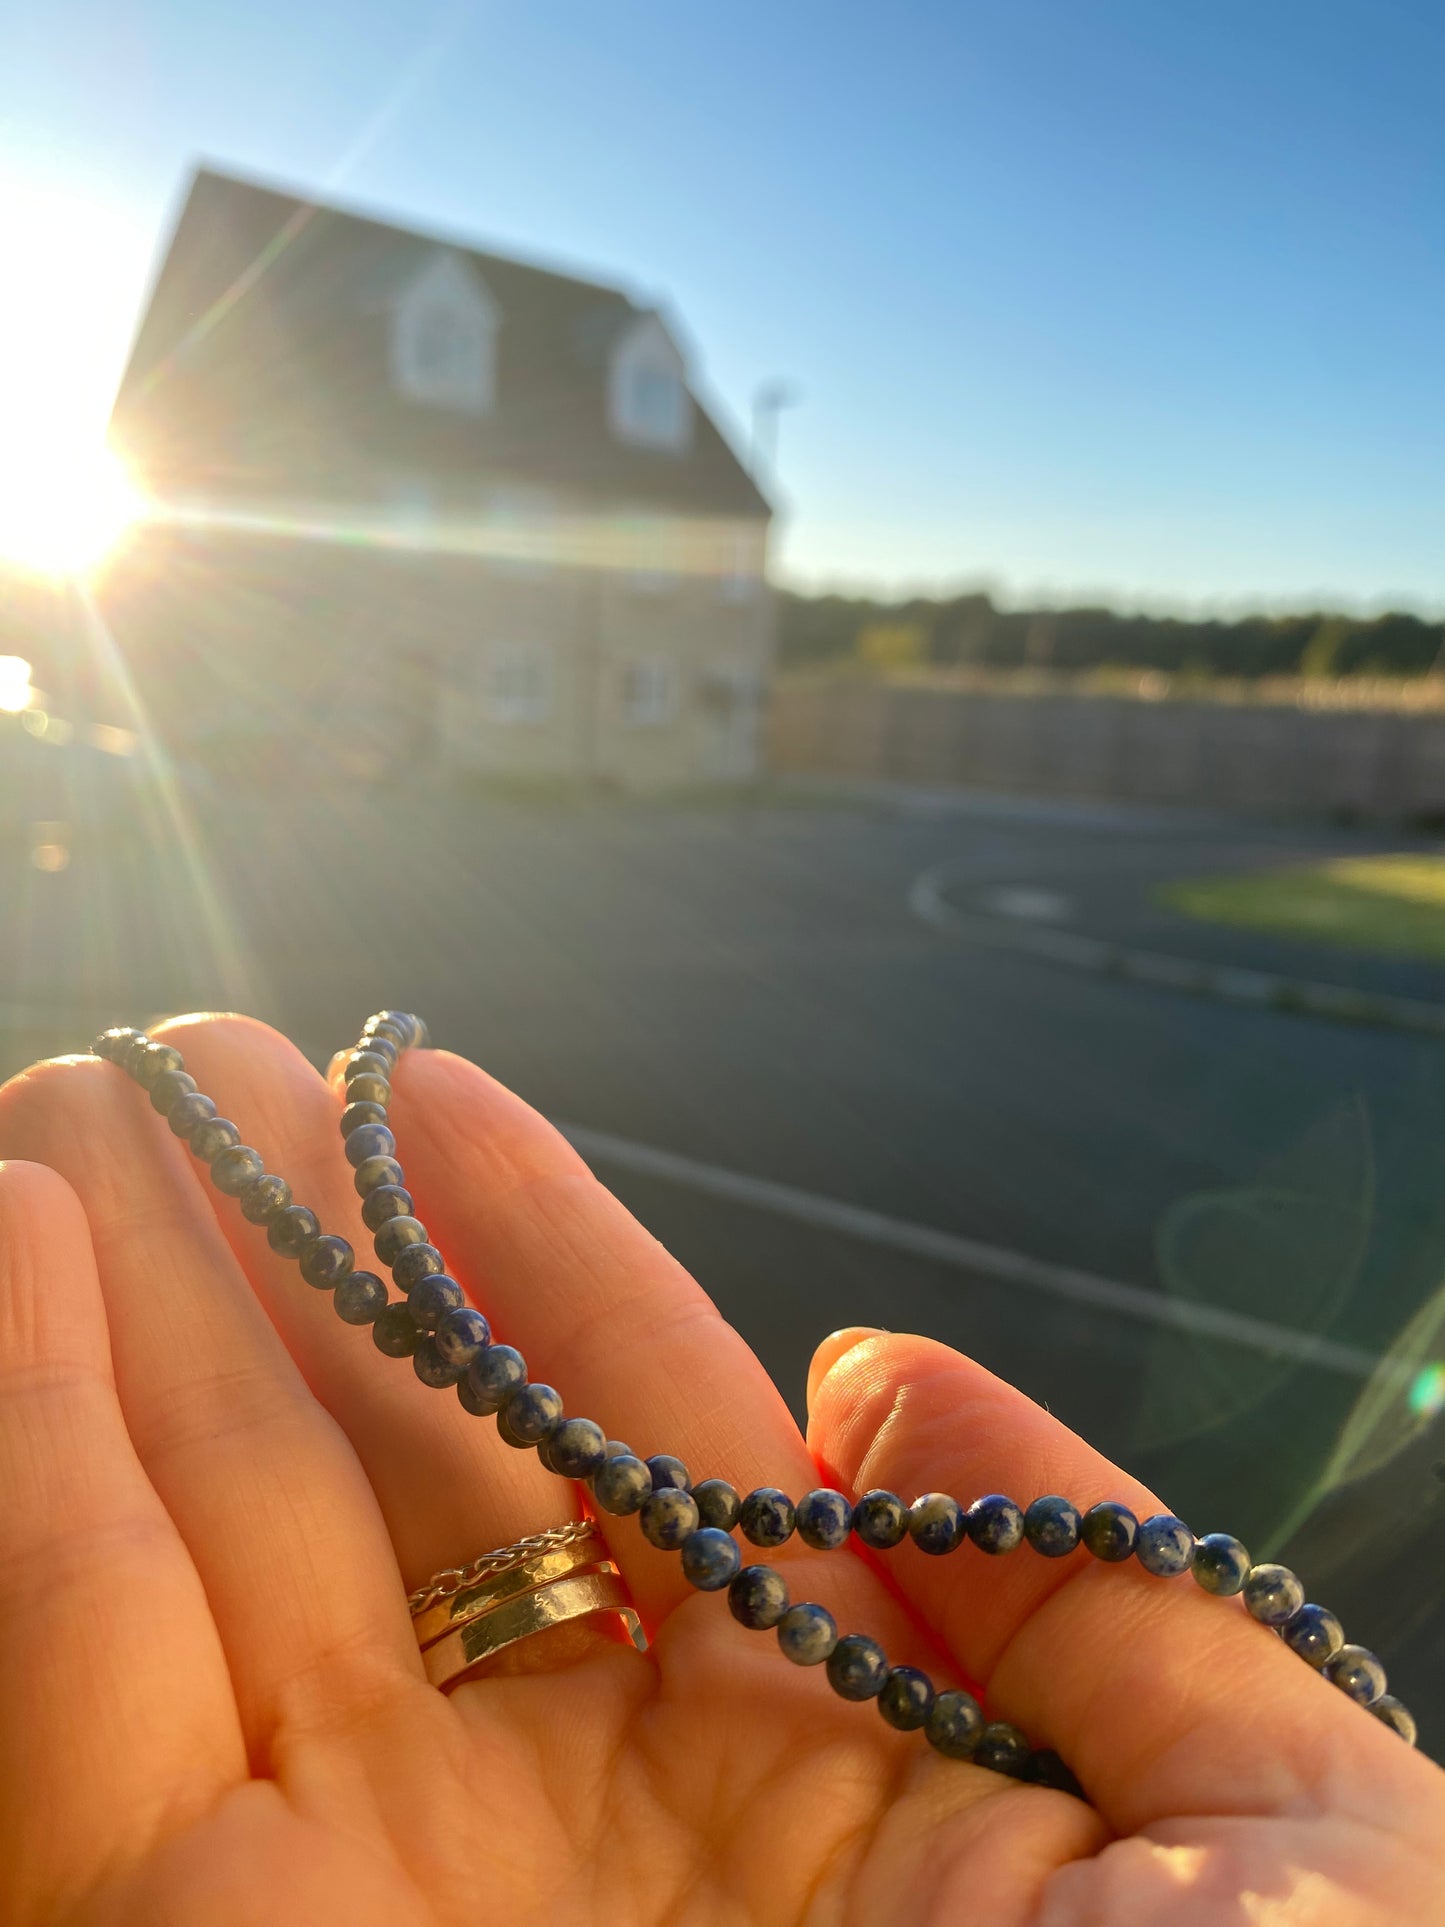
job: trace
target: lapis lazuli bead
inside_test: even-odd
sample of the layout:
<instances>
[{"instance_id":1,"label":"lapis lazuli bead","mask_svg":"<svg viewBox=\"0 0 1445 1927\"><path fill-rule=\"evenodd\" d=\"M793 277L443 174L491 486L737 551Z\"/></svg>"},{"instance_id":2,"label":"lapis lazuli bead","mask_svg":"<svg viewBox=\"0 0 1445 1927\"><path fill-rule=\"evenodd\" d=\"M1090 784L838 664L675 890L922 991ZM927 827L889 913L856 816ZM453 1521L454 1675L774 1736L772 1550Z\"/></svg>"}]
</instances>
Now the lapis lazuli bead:
<instances>
[{"instance_id":1,"label":"lapis lazuli bead","mask_svg":"<svg viewBox=\"0 0 1445 1927\"><path fill-rule=\"evenodd\" d=\"M950 1759L968 1759L974 1752L985 1725L981 1709L972 1695L960 1689L950 1689L936 1694L925 1723L925 1737L935 1749Z\"/></svg>"},{"instance_id":2,"label":"lapis lazuli bead","mask_svg":"<svg viewBox=\"0 0 1445 1927\"><path fill-rule=\"evenodd\" d=\"M412 1359L416 1375L423 1384L437 1389L456 1385L462 1376L464 1368L444 1358L438 1348L434 1335L426 1334L421 1337Z\"/></svg>"},{"instance_id":3,"label":"lapis lazuli bead","mask_svg":"<svg viewBox=\"0 0 1445 1927\"><path fill-rule=\"evenodd\" d=\"M462 1308L464 1301L463 1289L458 1282L443 1273L433 1273L422 1278L408 1291L407 1302L419 1330L432 1331L449 1312Z\"/></svg>"},{"instance_id":4,"label":"lapis lazuli bead","mask_svg":"<svg viewBox=\"0 0 1445 1927\"><path fill-rule=\"evenodd\" d=\"M971 1756L974 1763L1010 1777L1023 1778L1028 1766L1031 1751L1027 1738L1018 1728L1006 1722L991 1722L985 1725Z\"/></svg>"},{"instance_id":5,"label":"lapis lazuli bead","mask_svg":"<svg viewBox=\"0 0 1445 1927\"><path fill-rule=\"evenodd\" d=\"M429 1243L407 1245L390 1267L398 1288L408 1292L425 1277L445 1274L445 1263L438 1249ZM391 1220L395 1224L401 1220Z\"/></svg>"},{"instance_id":6,"label":"lapis lazuli bead","mask_svg":"<svg viewBox=\"0 0 1445 1927\"><path fill-rule=\"evenodd\" d=\"M386 1049L383 1041L383 1049L373 1050L368 1047L360 1047L348 1057L343 1069L344 1080L348 1087L362 1074L372 1074L388 1078L395 1065L395 1057Z\"/></svg>"},{"instance_id":7,"label":"lapis lazuli bead","mask_svg":"<svg viewBox=\"0 0 1445 1927\"><path fill-rule=\"evenodd\" d=\"M1081 1785L1071 1770L1056 1752L1050 1749L1040 1749L1030 1753L1024 1777L1032 1783L1068 1793L1079 1799L1085 1798Z\"/></svg>"},{"instance_id":8,"label":"lapis lazuli bead","mask_svg":"<svg viewBox=\"0 0 1445 1927\"><path fill-rule=\"evenodd\" d=\"M1292 1571L1279 1564L1266 1563L1252 1567L1246 1577L1242 1590L1245 1605L1252 1617L1266 1625L1280 1627L1292 1619L1305 1602L1303 1585Z\"/></svg>"},{"instance_id":9,"label":"lapis lazuli bead","mask_svg":"<svg viewBox=\"0 0 1445 1927\"><path fill-rule=\"evenodd\" d=\"M215 1118L217 1107L212 1099L197 1091L177 1100L166 1116L170 1130L178 1137L189 1139L199 1126Z\"/></svg>"},{"instance_id":10,"label":"lapis lazuli bead","mask_svg":"<svg viewBox=\"0 0 1445 1927\"><path fill-rule=\"evenodd\" d=\"M694 1531L683 1540L680 1551L681 1565L685 1577L692 1586L702 1591L717 1591L730 1585L740 1568L740 1554L736 1542L728 1533L717 1528L704 1526Z\"/></svg>"},{"instance_id":11,"label":"lapis lazuli bead","mask_svg":"<svg viewBox=\"0 0 1445 1927\"><path fill-rule=\"evenodd\" d=\"M1057 1495L1046 1495L1034 1500L1024 1511L1024 1535L1031 1547L1042 1556L1053 1558L1064 1557L1079 1545L1082 1520L1078 1509L1068 1500Z\"/></svg>"},{"instance_id":12,"label":"lapis lazuli bead","mask_svg":"<svg viewBox=\"0 0 1445 1927\"><path fill-rule=\"evenodd\" d=\"M1243 1587L1253 1561L1241 1542L1230 1535L1214 1533L1202 1536L1196 1543L1192 1570L1194 1578L1201 1588L1215 1596L1230 1597L1237 1595Z\"/></svg>"},{"instance_id":13,"label":"lapis lazuli bead","mask_svg":"<svg viewBox=\"0 0 1445 1927\"><path fill-rule=\"evenodd\" d=\"M588 1479L601 1468L605 1461L606 1436L596 1422L583 1418L566 1418L551 1434L548 1440L551 1469L561 1476L580 1481Z\"/></svg>"},{"instance_id":14,"label":"lapis lazuli bead","mask_svg":"<svg viewBox=\"0 0 1445 1927\"><path fill-rule=\"evenodd\" d=\"M1188 1570L1192 1562L1195 1540L1189 1529L1173 1515L1161 1514L1140 1522L1136 1544L1136 1557L1144 1569L1157 1576L1174 1577Z\"/></svg>"},{"instance_id":15,"label":"lapis lazuli bead","mask_svg":"<svg viewBox=\"0 0 1445 1927\"><path fill-rule=\"evenodd\" d=\"M378 1314L373 1325L373 1338L378 1349L385 1355L397 1358L413 1356L422 1337L405 1303L393 1303L385 1306Z\"/></svg>"},{"instance_id":16,"label":"lapis lazuli bead","mask_svg":"<svg viewBox=\"0 0 1445 1927\"><path fill-rule=\"evenodd\" d=\"M699 1518L696 1504L690 1493L678 1487L664 1487L651 1493L640 1510L639 1520L643 1534L652 1545L664 1550L677 1550L688 1537L699 1529Z\"/></svg>"},{"instance_id":17,"label":"lapis lazuli bead","mask_svg":"<svg viewBox=\"0 0 1445 1927\"><path fill-rule=\"evenodd\" d=\"M374 1233L373 1242L378 1259L387 1266L394 1266L405 1249L428 1243L426 1227L415 1216L401 1215L386 1220Z\"/></svg>"},{"instance_id":18,"label":"lapis lazuli bead","mask_svg":"<svg viewBox=\"0 0 1445 1927\"><path fill-rule=\"evenodd\" d=\"M362 1217L366 1227L374 1233L392 1218L414 1215L412 1196L403 1185L383 1185L369 1192L362 1205Z\"/></svg>"},{"instance_id":19,"label":"lapis lazuli bead","mask_svg":"<svg viewBox=\"0 0 1445 1927\"><path fill-rule=\"evenodd\" d=\"M1344 1631L1340 1620L1330 1609L1314 1603L1306 1603L1279 1629L1284 1642L1298 1655L1318 1671L1344 1646Z\"/></svg>"},{"instance_id":20,"label":"lapis lazuli bead","mask_svg":"<svg viewBox=\"0 0 1445 1927\"><path fill-rule=\"evenodd\" d=\"M264 1173L264 1162L259 1152L245 1145L235 1145L221 1152L210 1164L210 1176L217 1189L227 1195L237 1196L256 1178Z\"/></svg>"},{"instance_id":21,"label":"lapis lazuli bead","mask_svg":"<svg viewBox=\"0 0 1445 1927\"><path fill-rule=\"evenodd\" d=\"M795 1509L795 1530L805 1543L819 1550L834 1550L846 1543L852 1526L852 1509L848 1500L840 1493L832 1489L820 1488L805 1493L797 1502Z\"/></svg>"},{"instance_id":22,"label":"lapis lazuli bead","mask_svg":"<svg viewBox=\"0 0 1445 1927\"><path fill-rule=\"evenodd\" d=\"M1001 1494L991 1494L975 1499L967 1509L965 1516L968 1535L980 1550L996 1555L1012 1552L1022 1541L1024 1532L1023 1513L1014 1501Z\"/></svg>"},{"instance_id":23,"label":"lapis lazuli bead","mask_svg":"<svg viewBox=\"0 0 1445 1927\"><path fill-rule=\"evenodd\" d=\"M740 1510L739 1523L744 1536L754 1545L770 1548L780 1546L792 1536L795 1526L795 1509L789 1497L778 1488L756 1488L744 1498Z\"/></svg>"},{"instance_id":24,"label":"lapis lazuli bead","mask_svg":"<svg viewBox=\"0 0 1445 1927\"><path fill-rule=\"evenodd\" d=\"M133 1074L137 1080L148 1092L158 1077L167 1072L184 1070L184 1061L181 1053L172 1046L151 1041L134 1053L135 1068Z\"/></svg>"},{"instance_id":25,"label":"lapis lazuli bead","mask_svg":"<svg viewBox=\"0 0 1445 1927\"><path fill-rule=\"evenodd\" d=\"M375 1073L361 1073L347 1080L347 1096L354 1101L370 1101L386 1107L390 1102L391 1090L389 1081L385 1076Z\"/></svg>"},{"instance_id":26,"label":"lapis lazuli bead","mask_svg":"<svg viewBox=\"0 0 1445 1927\"><path fill-rule=\"evenodd\" d=\"M386 1125L381 1123L368 1123L357 1126L344 1140L344 1154L355 1169L373 1158L392 1158L396 1147L394 1135Z\"/></svg>"},{"instance_id":27,"label":"lapis lazuli bead","mask_svg":"<svg viewBox=\"0 0 1445 1927\"><path fill-rule=\"evenodd\" d=\"M908 1509L908 1532L914 1543L924 1552L934 1556L950 1553L960 1545L966 1533L965 1514L957 1501L947 1494L934 1492L924 1494L915 1499Z\"/></svg>"},{"instance_id":28,"label":"lapis lazuli bead","mask_svg":"<svg viewBox=\"0 0 1445 1927\"><path fill-rule=\"evenodd\" d=\"M840 1637L826 1661L826 1670L830 1685L838 1696L848 1701L861 1702L878 1697L890 1672L885 1652L879 1643L866 1635L854 1633Z\"/></svg>"},{"instance_id":29,"label":"lapis lazuli bead","mask_svg":"<svg viewBox=\"0 0 1445 1927\"><path fill-rule=\"evenodd\" d=\"M768 1630L777 1626L790 1607L789 1591L783 1576L772 1567L757 1564L743 1567L729 1585L728 1608L737 1621L749 1629Z\"/></svg>"},{"instance_id":30,"label":"lapis lazuli bead","mask_svg":"<svg viewBox=\"0 0 1445 1927\"><path fill-rule=\"evenodd\" d=\"M353 1185L358 1195L365 1198L371 1190L380 1185L399 1185L403 1183L404 1174L401 1165L393 1155L369 1157L353 1171Z\"/></svg>"},{"instance_id":31,"label":"lapis lazuli bead","mask_svg":"<svg viewBox=\"0 0 1445 1927\"><path fill-rule=\"evenodd\" d=\"M348 1103L342 1112L339 1121L340 1132L344 1143L356 1129L365 1124L386 1124L386 1108L369 1102Z\"/></svg>"},{"instance_id":32,"label":"lapis lazuli bead","mask_svg":"<svg viewBox=\"0 0 1445 1927\"><path fill-rule=\"evenodd\" d=\"M1377 1657L1367 1649L1355 1644L1346 1644L1326 1662L1322 1670L1325 1676L1351 1699L1364 1706L1370 1706L1385 1693L1387 1683L1385 1669Z\"/></svg>"},{"instance_id":33,"label":"lapis lazuli bead","mask_svg":"<svg viewBox=\"0 0 1445 1927\"><path fill-rule=\"evenodd\" d=\"M353 1271L337 1285L333 1299L334 1310L343 1321L357 1326L373 1323L387 1302L387 1289L380 1277L368 1271Z\"/></svg>"},{"instance_id":34,"label":"lapis lazuli bead","mask_svg":"<svg viewBox=\"0 0 1445 1927\"><path fill-rule=\"evenodd\" d=\"M173 1106L182 1099L197 1092L196 1080L181 1069L161 1072L150 1085L149 1092L151 1105L159 1114L168 1118Z\"/></svg>"},{"instance_id":35,"label":"lapis lazuli bead","mask_svg":"<svg viewBox=\"0 0 1445 1927\"><path fill-rule=\"evenodd\" d=\"M687 1490L690 1484L688 1469L682 1460L671 1454L661 1453L649 1457L646 1461L651 1472L654 1490L672 1489Z\"/></svg>"},{"instance_id":36,"label":"lapis lazuli bead","mask_svg":"<svg viewBox=\"0 0 1445 1927\"><path fill-rule=\"evenodd\" d=\"M853 1531L861 1542L875 1549L884 1550L898 1545L908 1533L908 1509L898 1495L884 1489L873 1489L862 1495L855 1503L853 1510Z\"/></svg>"},{"instance_id":37,"label":"lapis lazuli bead","mask_svg":"<svg viewBox=\"0 0 1445 1927\"><path fill-rule=\"evenodd\" d=\"M279 1212L271 1219L267 1232L267 1241L271 1248L283 1256L296 1260L312 1240L320 1234L320 1225L316 1214L307 1207L292 1204Z\"/></svg>"},{"instance_id":38,"label":"lapis lazuli bead","mask_svg":"<svg viewBox=\"0 0 1445 1927\"><path fill-rule=\"evenodd\" d=\"M240 1145L239 1128L230 1120L217 1116L210 1116L197 1123L189 1135L189 1146L193 1154L201 1161L209 1165L226 1149Z\"/></svg>"},{"instance_id":39,"label":"lapis lazuli bead","mask_svg":"<svg viewBox=\"0 0 1445 1927\"><path fill-rule=\"evenodd\" d=\"M527 1445L535 1445L554 1431L563 1418L563 1402L559 1393L548 1384L532 1382L518 1389L507 1402L504 1409L508 1429L516 1439Z\"/></svg>"},{"instance_id":40,"label":"lapis lazuli bead","mask_svg":"<svg viewBox=\"0 0 1445 1927\"><path fill-rule=\"evenodd\" d=\"M652 1492L651 1474L645 1463L630 1453L605 1460L593 1476L592 1487L594 1497L603 1510L615 1516L626 1516L638 1511Z\"/></svg>"},{"instance_id":41,"label":"lapis lazuli bead","mask_svg":"<svg viewBox=\"0 0 1445 1927\"><path fill-rule=\"evenodd\" d=\"M250 1223L258 1225L269 1224L273 1218L290 1205L292 1198L291 1186L276 1174L264 1173L258 1178L253 1180L239 1195L238 1201L243 1215Z\"/></svg>"},{"instance_id":42,"label":"lapis lazuli bead","mask_svg":"<svg viewBox=\"0 0 1445 1927\"><path fill-rule=\"evenodd\" d=\"M512 1346L492 1344L469 1364L466 1375L467 1398L462 1401L474 1415L482 1416L497 1412L527 1381L527 1368L522 1355ZM409 1304L401 1308L416 1327Z\"/></svg>"},{"instance_id":43,"label":"lapis lazuli bead","mask_svg":"<svg viewBox=\"0 0 1445 1927\"><path fill-rule=\"evenodd\" d=\"M1413 1747L1417 1741L1417 1726L1414 1717L1404 1705L1392 1695L1384 1694L1369 1705L1369 1711Z\"/></svg>"},{"instance_id":44,"label":"lapis lazuli bead","mask_svg":"<svg viewBox=\"0 0 1445 1927\"><path fill-rule=\"evenodd\" d=\"M836 1623L831 1614L821 1605L811 1602L804 1602L789 1608L778 1623L777 1634L780 1649L789 1660L798 1665L814 1665L824 1663L838 1642Z\"/></svg>"},{"instance_id":45,"label":"lapis lazuli bead","mask_svg":"<svg viewBox=\"0 0 1445 1927\"><path fill-rule=\"evenodd\" d=\"M702 1525L730 1533L737 1525L741 1509L741 1498L735 1488L724 1479L709 1479L692 1488Z\"/></svg>"},{"instance_id":46,"label":"lapis lazuli bead","mask_svg":"<svg viewBox=\"0 0 1445 1927\"><path fill-rule=\"evenodd\" d=\"M348 1240L332 1234L323 1234L309 1241L300 1254L299 1267L303 1280L317 1289L331 1289L354 1268L354 1252Z\"/></svg>"},{"instance_id":47,"label":"lapis lazuli bead","mask_svg":"<svg viewBox=\"0 0 1445 1927\"><path fill-rule=\"evenodd\" d=\"M932 1681L921 1670L904 1665L892 1668L878 1695L879 1713L888 1724L901 1731L913 1731L925 1725L934 1697Z\"/></svg>"},{"instance_id":48,"label":"lapis lazuli bead","mask_svg":"<svg viewBox=\"0 0 1445 1927\"><path fill-rule=\"evenodd\" d=\"M1116 1563L1128 1559L1134 1552L1139 1524L1132 1511L1118 1502L1103 1501L1089 1508L1081 1521L1081 1540L1093 1557L1105 1563Z\"/></svg>"},{"instance_id":49,"label":"lapis lazuli bead","mask_svg":"<svg viewBox=\"0 0 1445 1927\"><path fill-rule=\"evenodd\" d=\"M448 1362L464 1369L490 1342L490 1326L484 1315L475 1308L464 1304L449 1308L436 1321L434 1334L438 1352ZM426 1285L435 1281L425 1280L419 1290L425 1290Z\"/></svg>"}]
</instances>

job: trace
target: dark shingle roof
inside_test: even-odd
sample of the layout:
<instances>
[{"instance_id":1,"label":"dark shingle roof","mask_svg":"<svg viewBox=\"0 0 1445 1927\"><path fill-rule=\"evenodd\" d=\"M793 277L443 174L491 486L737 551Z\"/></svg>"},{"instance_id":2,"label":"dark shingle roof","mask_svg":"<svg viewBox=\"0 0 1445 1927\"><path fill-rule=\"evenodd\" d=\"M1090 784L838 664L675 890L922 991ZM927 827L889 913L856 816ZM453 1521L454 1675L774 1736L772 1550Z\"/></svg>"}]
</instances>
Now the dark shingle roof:
<instances>
[{"instance_id":1,"label":"dark shingle roof","mask_svg":"<svg viewBox=\"0 0 1445 1927\"><path fill-rule=\"evenodd\" d=\"M204 169L195 176L158 276L118 392L111 425L116 442L154 486L319 495L348 502L375 492L367 483L379 471L408 471L445 484L489 474L580 490L615 504L653 504L700 515L763 516L769 507L702 404L697 404L692 445L682 456L625 445L610 433L606 419L607 355L618 335L646 313L624 291L401 228ZM389 305L394 294L441 246L470 259L500 311L494 408L482 419L413 403L396 392L388 371Z\"/></svg>"}]
</instances>

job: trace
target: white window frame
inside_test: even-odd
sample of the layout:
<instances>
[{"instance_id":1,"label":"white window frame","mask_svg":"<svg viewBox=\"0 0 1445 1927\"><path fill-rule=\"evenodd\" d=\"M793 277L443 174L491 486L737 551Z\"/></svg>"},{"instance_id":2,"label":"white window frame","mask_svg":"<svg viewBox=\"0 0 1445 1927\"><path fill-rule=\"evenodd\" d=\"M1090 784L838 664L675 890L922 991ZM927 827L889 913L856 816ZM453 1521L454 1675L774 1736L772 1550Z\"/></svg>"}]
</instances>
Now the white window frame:
<instances>
[{"instance_id":1,"label":"white window frame","mask_svg":"<svg viewBox=\"0 0 1445 1927\"><path fill-rule=\"evenodd\" d=\"M691 445L694 413L683 356L658 316L651 314L640 316L614 349L609 376L608 405L610 429L619 440L644 447L681 455ZM673 398L671 407L659 410L654 399L663 392L663 383Z\"/></svg>"},{"instance_id":2,"label":"white window frame","mask_svg":"<svg viewBox=\"0 0 1445 1927\"><path fill-rule=\"evenodd\" d=\"M552 720L555 701L555 653L551 643L538 639L499 639L488 642L483 656L483 703L489 721L502 726L544 726Z\"/></svg>"},{"instance_id":3,"label":"white window frame","mask_svg":"<svg viewBox=\"0 0 1445 1927\"><path fill-rule=\"evenodd\" d=\"M459 255L439 251L401 294L394 310L392 336L392 373L397 388L410 399L428 405L478 416L489 413L495 400L495 347L500 315L475 271ZM440 339L449 351L440 362L428 351L429 337Z\"/></svg>"},{"instance_id":4,"label":"white window frame","mask_svg":"<svg viewBox=\"0 0 1445 1927\"><path fill-rule=\"evenodd\" d=\"M651 728L668 726L677 719L680 681L677 663L669 656L658 654L631 656L621 663L619 678L619 703L623 723L630 728Z\"/></svg>"}]
</instances>

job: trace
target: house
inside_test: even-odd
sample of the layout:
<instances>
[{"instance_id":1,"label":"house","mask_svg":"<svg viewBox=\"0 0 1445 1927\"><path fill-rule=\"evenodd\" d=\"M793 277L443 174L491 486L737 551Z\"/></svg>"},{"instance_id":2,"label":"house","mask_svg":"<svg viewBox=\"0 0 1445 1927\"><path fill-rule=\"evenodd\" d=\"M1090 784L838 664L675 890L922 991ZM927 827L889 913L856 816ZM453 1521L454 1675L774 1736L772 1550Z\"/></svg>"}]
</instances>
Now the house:
<instances>
[{"instance_id":1,"label":"house","mask_svg":"<svg viewBox=\"0 0 1445 1927\"><path fill-rule=\"evenodd\" d=\"M755 774L774 623L765 572L770 508L698 395L690 354L668 316L625 292L204 169L194 177L154 284L114 406L110 440L158 511L104 588L106 612L161 731L182 747L265 740L306 744L360 770L394 768L397 759L518 776L597 779L635 787L744 780Z\"/></svg>"}]
</instances>

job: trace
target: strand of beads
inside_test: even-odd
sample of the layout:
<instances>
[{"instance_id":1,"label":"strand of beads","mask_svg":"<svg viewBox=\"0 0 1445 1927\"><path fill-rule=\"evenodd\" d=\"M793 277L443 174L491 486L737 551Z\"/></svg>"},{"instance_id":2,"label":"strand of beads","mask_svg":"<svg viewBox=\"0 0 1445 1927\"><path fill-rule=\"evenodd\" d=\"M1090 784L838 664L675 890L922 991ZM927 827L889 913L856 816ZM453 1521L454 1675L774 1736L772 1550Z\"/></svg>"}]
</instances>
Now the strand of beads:
<instances>
[{"instance_id":1,"label":"strand of beads","mask_svg":"<svg viewBox=\"0 0 1445 1927\"><path fill-rule=\"evenodd\" d=\"M901 1730L919 1729L941 1754L1077 1793L1077 1781L1053 1752L1033 1750L1016 1726L986 1720L974 1697L956 1688L939 1692L919 1669L890 1665L880 1645L865 1634L839 1635L831 1613L815 1602L792 1603L782 1574L765 1564L742 1565L735 1529L757 1547L779 1547L795 1533L816 1550L837 1549L853 1535L870 1548L886 1551L908 1537L925 1553L941 1557L968 1542L996 1556L1028 1543L1041 1556L1062 1558L1081 1545L1106 1564L1131 1558L1161 1578L1192 1571L1203 1589L1223 1597L1243 1593L1246 1608L1338 1687L1413 1744L1416 1723L1386 1688L1384 1668L1365 1648L1346 1644L1336 1615L1304 1599L1303 1586L1284 1566L1252 1564L1240 1541L1219 1533L1198 1539L1172 1514L1139 1522L1127 1508L1107 1500L1082 1513L1065 1498L1047 1494L1025 1508L997 1493L976 1499L965 1509L948 1494L928 1493L907 1505L892 1492L870 1491L855 1503L822 1487L794 1501L772 1487L741 1496L723 1480L691 1484L683 1462L665 1453L643 1460L590 1419L569 1417L555 1388L531 1381L521 1353L493 1339L486 1316L471 1306L415 1213L387 1120L391 1074L402 1051L426 1043L426 1026L410 1014L384 1011L369 1020L344 1069L348 1101L339 1122L366 1226L402 1297L393 1301L378 1274L356 1268L354 1247L322 1226L197 1088L176 1050L123 1027L104 1032L92 1048L133 1076L251 1223L265 1227L273 1250L296 1260L308 1285L329 1291L344 1322L372 1327L374 1343L387 1356L411 1356L418 1379L432 1388L453 1386L469 1414L495 1417L499 1436L516 1449L532 1448L556 1475L588 1483L599 1508L618 1517L635 1513L650 1544L679 1554L684 1577L700 1591L728 1590L730 1611L744 1627L776 1631L781 1651L797 1665L823 1664L835 1693L854 1701L876 1700L883 1719Z\"/></svg>"}]
</instances>

